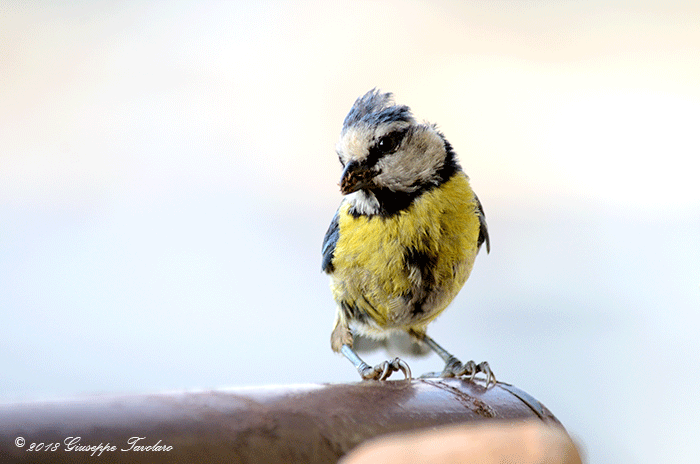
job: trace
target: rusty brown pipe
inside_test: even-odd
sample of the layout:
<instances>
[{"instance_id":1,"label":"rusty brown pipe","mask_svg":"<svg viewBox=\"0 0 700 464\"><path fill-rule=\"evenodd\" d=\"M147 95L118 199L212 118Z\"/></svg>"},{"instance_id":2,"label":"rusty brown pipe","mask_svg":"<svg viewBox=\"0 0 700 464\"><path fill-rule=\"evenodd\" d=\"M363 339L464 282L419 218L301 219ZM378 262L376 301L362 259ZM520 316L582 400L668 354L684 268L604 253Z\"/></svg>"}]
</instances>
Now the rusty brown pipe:
<instances>
[{"instance_id":1,"label":"rusty brown pipe","mask_svg":"<svg viewBox=\"0 0 700 464\"><path fill-rule=\"evenodd\" d=\"M518 421L537 419L549 424L560 425L556 418L542 405L528 394L508 384L500 383L487 389L478 381L433 378L399 381L275 386L121 396L100 396L66 400L19 403L0 405L0 463L125 462L183 462L318 463L333 462L367 439L388 433L428 428L449 424L495 420Z\"/></svg>"}]
</instances>

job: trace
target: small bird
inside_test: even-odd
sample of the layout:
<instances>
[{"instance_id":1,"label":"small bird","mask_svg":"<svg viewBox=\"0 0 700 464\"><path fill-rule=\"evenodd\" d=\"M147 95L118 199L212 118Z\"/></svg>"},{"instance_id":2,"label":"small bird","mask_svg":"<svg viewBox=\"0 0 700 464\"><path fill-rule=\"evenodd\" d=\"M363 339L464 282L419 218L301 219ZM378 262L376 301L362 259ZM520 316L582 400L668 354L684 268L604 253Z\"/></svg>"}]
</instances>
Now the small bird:
<instances>
[{"instance_id":1,"label":"small bird","mask_svg":"<svg viewBox=\"0 0 700 464\"><path fill-rule=\"evenodd\" d=\"M331 290L337 309L331 340L332 349L351 361L363 379L386 380L393 372L402 371L406 378L411 378L410 367L399 357L370 368L352 348L355 334L382 340L402 330L434 351L445 363L442 377L484 374L488 385L496 380L487 362L463 364L426 334L427 327L453 300L467 280L482 244L490 251L490 242L483 209L458 161L451 145L434 124L417 123L408 106L395 104L392 94L373 89L357 99L345 118L336 150L343 169L339 186L344 197L324 237L322 248L322 270L331 277Z\"/></svg>"}]
</instances>

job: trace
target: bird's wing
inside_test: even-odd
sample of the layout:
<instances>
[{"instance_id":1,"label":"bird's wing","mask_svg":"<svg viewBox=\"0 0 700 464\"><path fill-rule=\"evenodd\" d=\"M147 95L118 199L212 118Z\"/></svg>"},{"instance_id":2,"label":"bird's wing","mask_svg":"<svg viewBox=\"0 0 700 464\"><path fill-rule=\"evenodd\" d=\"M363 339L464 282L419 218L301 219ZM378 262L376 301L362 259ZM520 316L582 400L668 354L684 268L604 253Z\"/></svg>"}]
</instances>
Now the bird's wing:
<instances>
[{"instance_id":1,"label":"bird's wing","mask_svg":"<svg viewBox=\"0 0 700 464\"><path fill-rule=\"evenodd\" d=\"M332 264L335 249L339 236L339 213L337 210L332 220L324 237L322 247L322 270L329 274L333 272L334 268L333 263Z\"/></svg>"},{"instance_id":2,"label":"bird's wing","mask_svg":"<svg viewBox=\"0 0 700 464\"><path fill-rule=\"evenodd\" d=\"M475 194L475 198L477 205L477 211L479 218L480 223L480 227L478 241L478 249L485 241L487 253L491 252L490 251L490 241L487 224L485 218L485 214L481 203Z\"/></svg>"}]
</instances>

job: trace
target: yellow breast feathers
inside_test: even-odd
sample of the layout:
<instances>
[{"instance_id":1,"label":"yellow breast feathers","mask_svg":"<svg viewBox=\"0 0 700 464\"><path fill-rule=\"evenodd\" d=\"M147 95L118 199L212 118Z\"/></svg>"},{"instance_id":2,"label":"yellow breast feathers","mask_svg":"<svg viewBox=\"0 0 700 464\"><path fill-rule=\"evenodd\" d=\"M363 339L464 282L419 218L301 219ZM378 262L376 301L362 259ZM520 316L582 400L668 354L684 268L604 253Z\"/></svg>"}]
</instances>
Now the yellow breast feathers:
<instances>
[{"instance_id":1,"label":"yellow breast feathers","mask_svg":"<svg viewBox=\"0 0 700 464\"><path fill-rule=\"evenodd\" d=\"M348 316L371 332L371 327L379 328L422 329L450 303L464 284L469 275L478 251L481 222L478 202L469 184L467 176L458 171L447 182L420 195L407 209L390 216L353 216L349 211L351 205L346 200L338 210L338 236L333 255L332 289L335 300L349 312Z\"/></svg>"}]
</instances>

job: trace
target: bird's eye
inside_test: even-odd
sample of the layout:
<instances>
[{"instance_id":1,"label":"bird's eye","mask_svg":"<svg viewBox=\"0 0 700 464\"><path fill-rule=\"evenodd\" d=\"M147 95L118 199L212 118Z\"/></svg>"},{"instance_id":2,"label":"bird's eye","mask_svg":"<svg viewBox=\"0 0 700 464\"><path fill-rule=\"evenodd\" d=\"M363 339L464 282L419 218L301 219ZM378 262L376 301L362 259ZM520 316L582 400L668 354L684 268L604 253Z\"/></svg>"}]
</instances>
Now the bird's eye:
<instances>
[{"instance_id":1,"label":"bird's eye","mask_svg":"<svg viewBox=\"0 0 700 464\"><path fill-rule=\"evenodd\" d=\"M403 138L405 132L401 131L395 131L397 132L392 132L381 137L376 144L376 149L382 154L386 154L394 152L400 144Z\"/></svg>"}]
</instances>

